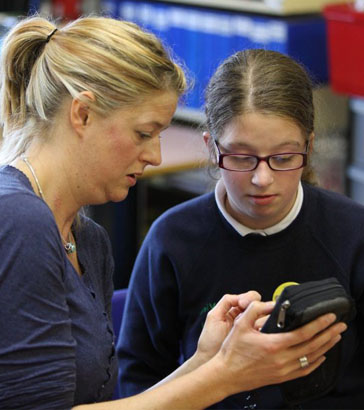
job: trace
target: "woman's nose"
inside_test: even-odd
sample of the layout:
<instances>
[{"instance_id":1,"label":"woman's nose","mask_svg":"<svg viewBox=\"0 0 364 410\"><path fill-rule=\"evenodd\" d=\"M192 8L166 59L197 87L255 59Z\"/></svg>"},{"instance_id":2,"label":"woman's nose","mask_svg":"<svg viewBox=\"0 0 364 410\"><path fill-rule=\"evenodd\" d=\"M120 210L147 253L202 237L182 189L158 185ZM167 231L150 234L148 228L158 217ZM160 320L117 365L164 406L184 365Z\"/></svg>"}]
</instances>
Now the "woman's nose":
<instances>
[{"instance_id":1,"label":"woman's nose","mask_svg":"<svg viewBox=\"0 0 364 410\"><path fill-rule=\"evenodd\" d=\"M147 146L143 152L142 160L153 166L157 166L161 164L161 148L160 139L159 137L155 137L150 140Z\"/></svg>"},{"instance_id":2,"label":"woman's nose","mask_svg":"<svg viewBox=\"0 0 364 410\"><path fill-rule=\"evenodd\" d=\"M274 180L273 173L274 172L265 161L260 161L257 167L254 171L252 171L253 175L251 180L252 184L262 187L269 186L273 181Z\"/></svg>"}]
</instances>

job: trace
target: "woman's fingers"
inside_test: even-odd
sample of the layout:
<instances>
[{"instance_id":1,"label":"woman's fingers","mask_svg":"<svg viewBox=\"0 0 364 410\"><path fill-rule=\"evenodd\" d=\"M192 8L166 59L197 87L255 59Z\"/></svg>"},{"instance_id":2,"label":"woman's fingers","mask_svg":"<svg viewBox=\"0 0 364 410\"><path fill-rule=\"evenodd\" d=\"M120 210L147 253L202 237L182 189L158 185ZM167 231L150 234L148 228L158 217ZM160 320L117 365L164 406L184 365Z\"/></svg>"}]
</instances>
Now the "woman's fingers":
<instances>
[{"instance_id":1,"label":"woman's fingers","mask_svg":"<svg viewBox=\"0 0 364 410\"><path fill-rule=\"evenodd\" d=\"M251 302L255 301L259 301L261 300L261 296L258 292L254 291L250 291L239 295L238 298L238 304L242 311L243 311L248 307Z\"/></svg>"},{"instance_id":2,"label":"woman's fingers","mask_svg":"<svg viewBox=\"0 0 364 410\"><path fill-rule=\"evenodd\" d=\"M334 337L321 347L313 352L305 354L306 355L299 356L298 361L298 367L302 367L300 363L299 358L305 356L307 359L309 364L315 363L316 361L322 357L335 345L341 340L341 335L338 335Z\"/></svg>"},{"instance_id":3,"label":"woman's fingers","mask_svg":"<svg viewBox=\"0 0 364 410\"><path fill-rule=\"evenodd\" d=\"M325 354L335 345L341 340L341 335L338 335L330 339L327 343L326 343L316 350L310 353L308 353L307 347L302 349L301 351L295 351L293 358L286 366L287 375L294 374L306 375L310 373L314 370L322 363L325 358ZM302 366L301 359L306 359L307 366Z\"/></svg>"},{"instance_id":4,"label":"woman's fingers","mask_svg":"<svg viewBox=\"0 0 364 410\"><path fill-rule=\"evenodd\" d=\"M310 374L315 370L326 360L325 356L321 356L321 357L314 361L315 362L310 363L308 367L302 368L299 362L299 360L297 360L297 364L296 364L294 369L293 369L285 375L283 380L281 381L287 381L306 376Z\"/></svg>"},{"instance_id":5,"label":"woman's fingers","mask_svg":"<svg viewBox=\"0 0 364 410\"><path fill-rule=\"evenodd\" d=\"M336 317L333 313L329 313L322 316L316 319L301 327L289 332L285 333L276 334L278 338L278 336L284 335L285 341L287 343L287 347L298 345L304 342L308 341L318 334L326 329L336 321ZM342 332L339 332L336 327L328 333L333 337Z\"/></svg>"},{"instance_id":6,"label":"woman's fingers","mask_svg":"<svg viewBox=\"0 0 364 410\"><path fill-rule=\"evenodd\" d=\"M266 315L258 319L255 323L255 329L260 331L269 317L269 315Z\"/></svg>"},{"instance_id":7,"label":"woman's fingers","mask_svg":"<svg viewBox=\"0 0 364 410\"><path fill-rule=\"evenodd\" d=\"M241 313L241 309L238 307L234 307L229 310L230 311L226 314L226 318L227 317L233 322L237 316Z\"/></svg>"},{"instance_id":8,"label":"woman's fingers","mask_svg":"<svg viewBox=\"0 0 364 410\"><path fill-rule=\"evenodd\" d=\"M281 376L285 379L291 379L299 376L301 377L310 373L314 370L321 364L325 354L336 344L341 340L341 333L347 329L347 325L343 323L337 323L322 331L313 336L310 340L287 348L280 353L279 366L281 369ZM306 358L308 365L303 367L299 358ZM279 336L289 336L289 333L276 334Z\"/></svg>"},{"instance_id":9,"label":"woman's fingers","mask_svg":"<svg viewBox=\"0 0 364 410\"><path fill-rule=\"evenodd\" d=\"M295 351L299 357L303 355L311 355L314 357L321 352L321 355L325 353L336 343L332 342L337 339L340 340L341 336L339 335L347 329L347 325L344 323L337 323L324 331L316 335L313 339L308 342L303 343L296 347Z\"/></svg>"},{"instance_id":10,"label":"woman's fingers","mask_svg":"<svg viewBox=\"0 0 364 410\"><path fill-rule=\"evenodd\" d=\"M330 325L335 318L333 314L325 315L303 327L290 332L269 335L276 339L277 346L283 347L281 358L282 364L287 366L288 372L294 370L300 366L299 358L306 356L310 365L314 363L335 345L341 338L340 334L347 329L346 323L338 323ZM288 344L287 348L283 349L287 342ZM306 339L311 336L309 340Z\"/></svg>"},{"instance_id":11,"label":"woman's fingers","mask_svg":"<svg viewBox=\"0 0 364 410\"><path fill-rule=\"evenodd\" d=\"M224 320L227 318L234 320L241 312L245 310L250 303L262 299L259 293L254 291L250 291L243 294L237 295L227 294L223 296L215 306L208 314L208 319L212 317L214 321L219 320Z\"/></svg>"},{"instance_id":12,"label":"woman's fingers","mask_svg":"<svg viewBox=\"0 0 364 410\"><path fill-rule=\"evenodd\" d=\"M298 357L298 363L300 357L306 356L309 364L314 362L326 353L337 343L341 340L341 333L347 329L347 325L343 323L339 323L332 326L325 331L317 335L312 341L304 343L297 348L292 349L294 350L295 357Z\"/></svg>"},{"instance_id":13,"label":"woman's fingers","mask_svg":"<svg viewBox=\"0 0 364 410\"><path fill-rule=\"evenodd\" d=\"M245 310L248 305L253 301L262 299L261 298L260 294L254 291L250 291L243 294L237 295L228 294L224 295L210 312L210 316L214 316L217 318L224 318L228 313L232 313L232 316L237 317L236 312L241 313L241 311Z\"/></svg>"},{"instance_id":14,"label":"woman's fingers","mask_svg":"<svg viewBox=\"0 0 364 410\"><path fill-rule=\"evenodd\" d=\"M274 307L275 303L273 302L268 302L252 301L249 305L245 311L243 315L242 315L236 319L236 323L243 322L252 328L255 328L255 323L262 317L266 316L271 313Z\"/></svg>"}]
</instances>

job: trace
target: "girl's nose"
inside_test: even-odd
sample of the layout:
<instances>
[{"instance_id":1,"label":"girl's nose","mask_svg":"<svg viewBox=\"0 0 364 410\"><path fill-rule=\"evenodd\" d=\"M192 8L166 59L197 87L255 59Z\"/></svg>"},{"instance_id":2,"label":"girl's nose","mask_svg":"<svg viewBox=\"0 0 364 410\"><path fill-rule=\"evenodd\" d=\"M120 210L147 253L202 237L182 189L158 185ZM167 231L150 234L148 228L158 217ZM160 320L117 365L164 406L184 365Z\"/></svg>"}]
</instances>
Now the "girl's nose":
<instances>
[{"instance_id":1,"label":"girl's nose","mask_svg":"<svg viewBox=\"0 0 364 410\"><path fill-rule=\"evenodd\" d=\"M253 175L251 180L252 184L262 187L268 186L272 183L274 179L273 174L275 171L272 170L265 161L260 161L257 168L253 171L252 170Z\"/></svg>"}]
</instances>

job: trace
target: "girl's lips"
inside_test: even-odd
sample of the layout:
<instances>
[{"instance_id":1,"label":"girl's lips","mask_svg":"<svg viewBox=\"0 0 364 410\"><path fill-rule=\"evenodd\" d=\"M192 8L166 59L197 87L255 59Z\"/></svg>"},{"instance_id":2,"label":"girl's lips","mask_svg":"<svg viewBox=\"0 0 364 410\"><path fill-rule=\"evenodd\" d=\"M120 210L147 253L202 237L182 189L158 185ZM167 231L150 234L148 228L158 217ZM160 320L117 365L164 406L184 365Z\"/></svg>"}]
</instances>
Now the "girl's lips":
<instances>
[{"instance_id":1,"label":"girl's lips","mask_svg":"<svg viewBox=\"0 0 364 410\"><path fill-rule=\"evenodd\" d=\"M255 204L260 205L266 205L270 204L275 200L276 196L277 195L261 195L259 196L249 195L249 197Z\"/></svg>"}]
</instances>

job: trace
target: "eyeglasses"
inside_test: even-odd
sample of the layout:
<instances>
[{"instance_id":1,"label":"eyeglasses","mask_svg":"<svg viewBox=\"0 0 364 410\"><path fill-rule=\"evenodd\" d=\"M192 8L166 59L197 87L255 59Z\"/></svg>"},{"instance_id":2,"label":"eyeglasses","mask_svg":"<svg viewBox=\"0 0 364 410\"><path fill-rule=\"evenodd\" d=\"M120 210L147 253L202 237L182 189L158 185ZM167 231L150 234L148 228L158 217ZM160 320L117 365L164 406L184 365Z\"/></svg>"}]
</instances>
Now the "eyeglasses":
<instances>
[{"instance_id":1,"label":"eyeglasses","mask_svg":"<svg viewBox=\"0 0 364 410\"><path fill-rule=\"evenodd\" d=\"M301 153L295 153L289 152L270 155L263 157L252 155L229 153L224 154L219 150L218 142L214 139L215 146L217 151L217 161L220 168L231 171L244 172L252 171L256 169L261 161L266 162L270 168L275 171L287 171L299 169L307 165L307 156L308 144L307 142L305 152Z\"/></svg>"}]
</instances>

